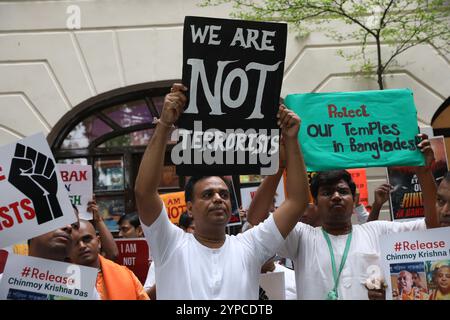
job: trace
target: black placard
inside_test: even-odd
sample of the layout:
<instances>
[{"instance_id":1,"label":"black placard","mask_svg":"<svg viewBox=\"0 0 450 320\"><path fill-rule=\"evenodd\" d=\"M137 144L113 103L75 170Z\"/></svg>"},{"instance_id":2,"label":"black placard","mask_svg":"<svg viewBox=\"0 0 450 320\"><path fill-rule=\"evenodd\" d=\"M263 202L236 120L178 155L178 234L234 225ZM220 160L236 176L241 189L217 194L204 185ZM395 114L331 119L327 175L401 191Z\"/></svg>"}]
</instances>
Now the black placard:
<instances>
[{"instance_id":1,"label":"black placard","mask_svg":"<svg viewBox=\"0 0 450 320\"><path fill-rule=\"evenodd\" d=\"M192 130L191 134L181 134L179 144L184 139L184 145L175 146L172 152L172 160L177 166L177 174L182 175L204 174L208 175L231 174L251 174L260 173L261 167L270 167L268 151L278 139L276 119L283 76L286 47L287 24L211 18L187 16L184 23L183 54L183 82L188 88L187 96L188 100L185 109L177 124L180 129ZM201 152L198 148L194 150L193 145L203 145L206 139L214 151ZM221 132L211 132L208 136L201 133L207 130L215 128ZM244 133L245 140L236 141L239 132ZM243 153L238 145L253 149ZM223 157L221 162L218 153L222 153ZM253 129L256 135L252 135L249 129ZM266 129L266 140L263 134ZM278 150L274 147L272 151Z\"/></svg>"}]
</instances>

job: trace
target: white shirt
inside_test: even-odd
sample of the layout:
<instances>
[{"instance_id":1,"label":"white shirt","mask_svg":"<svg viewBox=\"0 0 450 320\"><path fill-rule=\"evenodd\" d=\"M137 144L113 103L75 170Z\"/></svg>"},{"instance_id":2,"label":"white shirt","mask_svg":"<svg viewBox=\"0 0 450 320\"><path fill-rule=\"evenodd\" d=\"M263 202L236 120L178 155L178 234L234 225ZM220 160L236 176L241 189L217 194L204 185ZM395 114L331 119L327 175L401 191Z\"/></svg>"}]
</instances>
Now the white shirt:
<instances>
[{"instance_id":1,"label":"white shirt","mask_svg":"<svg viewBox=\"0 0 450 320\"><path fill-rule=\"evenodd\" d=\"M333 289L334 283L330 255L327 243L323 235L321 227L314 228L308 225L299 222L286 239L285 244L280 251L280 255L290 258L294 260L298 300L312 299L321 300L325 299L328 292ZM367 268L372 265L379 265L380 251L379 236L391 233L421 230L426 230L426 222L422 219L408 222L373 221L360 225L353 225L353 234L348 256L339 280L338 293L339 299L346 300L368 300L367 290L364 284L369 275ZM336 236L330 235L331 242L335 257L336 267L339 268L348 235L342 235Z\"/></svg>"},{"instance_id":2,"label":"white shirt","mask_svg":"<svg viewBox=\"0 0 450 320\"><path fill-rule=\"evenodd\" d=\"M155 283L155 263L152 261L150 266L148 272L145 282L144 286L143 286L145 290L147 290L151 288Z\"/></svg>"},{"instance_id":3,"label":"white shirt","mask_svg":"<svg viewBox=\"0 0 450 320\"><path fill-rule=\"evenodd\" d=\"M296 284L295 275L295 271L288 268L276 262L275 263L275 268L273 272L284 272L285 288L285 292L286 300L297 300Z\"/></svg>"},{"instance_id":4,"label":"white shirt","mask_svg":"<svg viewBox=\"0 0 450 320\"><path fill-rule=\"evenodd\" d=\"M143 230L152 252L153 262L155 266L158 299L250 299L257 300L259 292L259 281L260 269L263 263L273 256L284 240L271 216L264 222L244 233L233 236L226 235L225 242L221 248L213 249L204 246L197 241L192 234L185 232L170 222L164 206L162 212L152 225L148 227L141 222Z\"/></svg>"},{"instance_id":5,"label":"white shirt","mask_svg":"<svg viewBox=\"0 0 450 320\"><path fill-rule=\"evenodd\" d=\"M363 224L367 222L369 215L369 214L367 210L363 204L360 204L354 208L354 212L357 216L357 219L359 224Z\"/></svg>"}]
</instances>

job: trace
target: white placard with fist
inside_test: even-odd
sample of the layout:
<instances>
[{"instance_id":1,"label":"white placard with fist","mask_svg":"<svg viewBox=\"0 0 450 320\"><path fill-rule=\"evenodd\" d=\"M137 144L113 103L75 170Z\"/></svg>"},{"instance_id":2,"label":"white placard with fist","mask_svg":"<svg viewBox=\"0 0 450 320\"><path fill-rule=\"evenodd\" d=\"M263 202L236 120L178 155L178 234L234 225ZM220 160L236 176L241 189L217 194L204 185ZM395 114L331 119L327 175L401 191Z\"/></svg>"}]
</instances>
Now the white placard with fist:
<instances>
[{"instance_id":1,"label":"white placard with fist","mask_svg":"<svg viewBox=\"0 0 450 320\"><path fill-rule=\"evenodd\" d=\"M43 134L39 133L0 148L0 248L43 234L72 223L77 220L64 185L49 146Z\"/></svg>"}]
</instances>

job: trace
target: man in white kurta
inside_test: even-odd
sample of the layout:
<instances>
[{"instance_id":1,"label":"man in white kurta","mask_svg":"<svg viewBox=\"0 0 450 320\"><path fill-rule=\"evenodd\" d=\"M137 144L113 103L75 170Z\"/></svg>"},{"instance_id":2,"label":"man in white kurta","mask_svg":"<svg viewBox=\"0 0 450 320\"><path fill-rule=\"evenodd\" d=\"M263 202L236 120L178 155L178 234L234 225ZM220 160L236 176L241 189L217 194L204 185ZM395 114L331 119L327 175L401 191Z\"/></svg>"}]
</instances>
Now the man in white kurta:
<instances>
[{"instance_id":1,"label":"man in white kurta","mask_svg":"<svg viewBox=\"0 0 450 320\"><path fill-rule=\"evenodd\" d=\"M164 208L157 220L149 227L143 226L144 233L152 249L152 255L155 265L157 288L157 299L258 299L259 278L261 265L273 255L284 240L277 228L272 218L244 233L233 236L226 235L225 242L220 248L214 249L204 246L191 234L185 232L170 222Z\"/></svg>"},{"instance_id":2,"label":"man in white kurta","mask_svg":"<svg viewBox=\"0 0 450 320\"><path fill-rule=\"evenodd\" d=\"M327 293L333 286L334 281L331 269L329 249L322 233L322 227L314 228L306 224L299 223L286 239L286 243L278 254L294 261L298 299L303 300L308 299L321 300L325 299ZM379 221L370 222L360 225L353 225L352 238L347 260L341 273L338 289L338 298L346 300L368 299L366 281L371 274L370 266L380 266L380 252L379 237L384 234L426 229L425 221L422 219L410 222L401 222ZM348 234L334 236L329 234L337 263L341 261Z\"/></svg>"},{"instance_id":3,"label":"man in white kurta","mask_svg":"<svg viewBox=\"0 0 450 320\"><path fill-rule=\"evenodd\" d=\"M136 201L143 230L152 251L153 263L155 263L157 299L257 299L260 268L265 261L275 254L276 250L295 225L306 206L308 188L306 170L297 138L301 120L291 111L280 105L277 116L287 153L287 190L289 195L282 204L267 221L244 234L233 236L226 235L225 230L231 216L230 190L224 178L216 176L193 176L185 187L185 192L187 211L193 216L195 223L195 230L193 234L188 234L170 223L158 192L167 141L173 125L178 119L187 100L184 94L187 88L180 84L173 84L171 91L165 98L162 114L142 159L135 185ZM299 190L302 196L293 196Z\"/></svg>"}]
</instances>

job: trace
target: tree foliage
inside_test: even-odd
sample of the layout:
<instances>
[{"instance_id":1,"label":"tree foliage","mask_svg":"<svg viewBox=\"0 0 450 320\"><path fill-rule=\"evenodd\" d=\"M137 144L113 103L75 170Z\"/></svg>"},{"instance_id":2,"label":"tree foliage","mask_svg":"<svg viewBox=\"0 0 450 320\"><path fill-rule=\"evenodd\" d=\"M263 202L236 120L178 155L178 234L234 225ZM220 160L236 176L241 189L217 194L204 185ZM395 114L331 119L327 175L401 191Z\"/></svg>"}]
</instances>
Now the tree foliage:
<instances>
[{"instance_id":1,"label":"tree foliage","mask_svg":"<svg viewBox=\"0 0 450 320\"><path fill-rule=\"evenodd\" d=\"M427 43L444 52L449 52L450 42L450 1L440 0L203 0L203 6L231 3L234 9L233 16L244 19L266 21L281 21L288 22L303 34L315 30L324 31L327 36L339 41L346 39L351 39L361 44L360 49L356 54L346 55L341 49L340 54L349 60L357 62L359 71L366 74L376 74L379 88L383 89L383 76L389 68L396 64L396 58L405 51L415 46ZM349 32L334 29L329 23L338 20L355 27ZM373 47L374 56L370 51Z\"/></svg>"}]
</instances>

